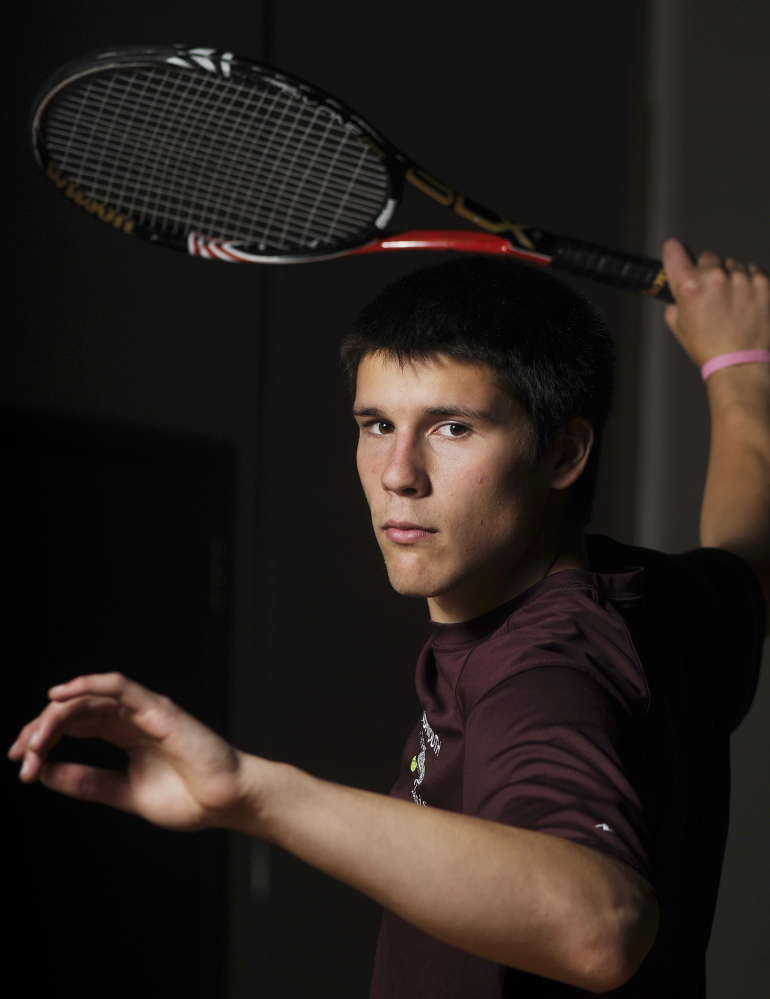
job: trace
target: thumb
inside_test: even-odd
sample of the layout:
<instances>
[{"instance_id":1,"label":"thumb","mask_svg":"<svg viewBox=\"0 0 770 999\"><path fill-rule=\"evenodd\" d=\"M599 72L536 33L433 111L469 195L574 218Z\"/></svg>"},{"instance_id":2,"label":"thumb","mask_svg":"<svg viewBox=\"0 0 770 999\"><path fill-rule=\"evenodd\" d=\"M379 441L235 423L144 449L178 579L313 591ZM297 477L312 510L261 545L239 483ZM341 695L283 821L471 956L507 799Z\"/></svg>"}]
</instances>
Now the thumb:
<instances>
[{"instance_id":1,"label":"thumb","mask_svg":"<svg viewBox=\"0 0 770 999\"><path fill-rule=\"evenodd\" d=\"M678 337L678 307L674 304L668 304L664 311L664 319L670 330Z\"/></svg>"},{"instance_id":2,"label":"thumb","mask_svg":"<svg viewBox=\"0 0 770 999\"><path fill-rule=\"evenodd\" d=\"M662 252L662 258L668 282L676 299L683 280L693 272L695 268L690 255L683 243L677 239L672 238L664 242Z\"/></svg>"},{"instance_id":3,"label":"thumb","mask_svg":"<svg viewBox=\"0 0 770 999\"><path fill-rule=\"evenodd\" d=\"M125 773L71 763L48 763L41 769L40 782L49 789L76 799L98 802L126 812L134 812L129 782Z\"/></svg>"}]
</instances>

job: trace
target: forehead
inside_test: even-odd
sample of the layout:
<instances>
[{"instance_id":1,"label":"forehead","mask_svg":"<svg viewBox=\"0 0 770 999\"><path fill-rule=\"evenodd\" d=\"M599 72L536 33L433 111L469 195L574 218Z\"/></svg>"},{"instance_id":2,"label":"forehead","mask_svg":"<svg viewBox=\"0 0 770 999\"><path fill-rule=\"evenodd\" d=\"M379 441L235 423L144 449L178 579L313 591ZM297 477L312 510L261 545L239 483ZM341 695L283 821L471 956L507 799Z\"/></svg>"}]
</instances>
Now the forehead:
<instances>
[{"instance_id":1,"label":"forehead","mask_svg":"<svg viewBox=\"0 0 770 999\"><path fill-rule=\"evenodd\" d=\"M401 408L430 409L479 409L500 417L524 414L519 405L501 389L492 370L486 365L437 353L425 359L406 360L402 362L381 353L373 353L363 356L357 371L355 407L385 409Z\"/></svg>"}]
</instances>

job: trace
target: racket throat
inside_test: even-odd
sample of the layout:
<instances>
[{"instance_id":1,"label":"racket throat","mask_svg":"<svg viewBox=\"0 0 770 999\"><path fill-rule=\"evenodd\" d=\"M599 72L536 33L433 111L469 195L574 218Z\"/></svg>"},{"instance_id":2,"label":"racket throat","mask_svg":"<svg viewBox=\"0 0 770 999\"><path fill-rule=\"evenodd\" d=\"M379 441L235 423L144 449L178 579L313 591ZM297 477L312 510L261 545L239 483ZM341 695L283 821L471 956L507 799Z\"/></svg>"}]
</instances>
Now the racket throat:
<instances>
[{"instance_id":1,"label":"racket throat","mask_svg":"<svg viewBox=\"0 0 770 999\"><path fill-rule=\"evenodd\" d=\"M488 232L496 234L507 234L520 249L537 253L537 248L531 237L530 227L523 223L514 222L473 200L417 166L411 165L406 172L406 180L419 190L445 207L451 208L456 214Z\"/></svg>"}]
</instances>

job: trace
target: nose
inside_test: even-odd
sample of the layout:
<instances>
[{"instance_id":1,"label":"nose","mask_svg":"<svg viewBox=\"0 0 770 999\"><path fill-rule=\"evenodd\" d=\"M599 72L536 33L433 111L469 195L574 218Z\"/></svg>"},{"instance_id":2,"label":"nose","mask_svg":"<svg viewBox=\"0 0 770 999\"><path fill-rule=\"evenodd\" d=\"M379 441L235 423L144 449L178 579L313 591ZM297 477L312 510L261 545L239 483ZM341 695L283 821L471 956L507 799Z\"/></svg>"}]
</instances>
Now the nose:
<instances>
[{"instance_id":1,"label":"nose","mask_svg":"<svg viewBox=\"0 0 770 999\"><path fill-rule=\"evenodd\" d=\"M385 489L398 495L418 498L430 493L430 479L427 471L419 442L411 434L398 434L389 455L389 459L382 473L381 482Z\"/></svg>"}]
</instances>

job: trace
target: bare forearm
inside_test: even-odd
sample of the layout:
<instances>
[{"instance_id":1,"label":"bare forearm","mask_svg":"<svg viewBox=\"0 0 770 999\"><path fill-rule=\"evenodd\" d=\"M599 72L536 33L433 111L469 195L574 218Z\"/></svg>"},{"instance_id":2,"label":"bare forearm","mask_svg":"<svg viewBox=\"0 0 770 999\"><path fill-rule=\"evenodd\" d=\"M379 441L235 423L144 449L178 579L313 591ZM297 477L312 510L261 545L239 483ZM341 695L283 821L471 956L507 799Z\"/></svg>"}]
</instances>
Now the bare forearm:
<instances>
[{"instance_id":1,"label":"bare forearm","mask_svg":"<svg viewBox=\"0 0 770 999\"><path fill-rule=\"evenodd\" d=\"M712 426L709 465L701 516L701 539L703 544L716 547L736 547L752 551L766 551L770 545L770 365L755 364L724 369L711 378L708 387Z\"/></svg>"},{"instance_id":2,"label":"bare forearm","mask_svg":"<svg viewBox=\"0 0 770 999\"><path fill-rule=\"evenodd\" d=\"M708 473L701 514L701 543L706 546L723 548L741 555L754 566L766 593L770 594L770 365L754 364L725 369L714 374L708 384L712 426Z\"/></svg>"},{"instance_id":3,"label":"bare forearm","mask_svg":"<svg viewBox=\"0 0 770 999\"><path fill-rule=\"evenodd\" d=\"M707 480L701 511L701 544L735 552L752 564L770 612L770 366L753 358L754 363L732 363L711 374L707 382L712 425L712 437ZM731 363L737 359L729 356L746 352L765 354L770 350L770 279L758 267L720 258L707 250L693 264L684 246L677 240L668 240L663 247L664 266L677 304L667 306L664 318L690 358L699 368L718 356Z\"/></svg>"},{"instance_id":4,"label":"bare forearm","mask_svg":"<svg viewBox=\"0 0 770 999\"><path fill-rule=\"evenodd\" d=\"M317 868L363 892L434 936L477 955L595 991L606 991L628 979L647 952L656 932L657 908L649 889L628 869L588 849L553 837L409 803L320 781L292 767L240 753L169 700L115 673L81 676L49 690L50 704L21 730L8 755L22 764L21 777L26 783L41 779L48 787L76 798L101 802L144 817L164 827L188 831L213 826L243 831L279 845ZM49 751L65 736L102 738L129 751L128 771L112 773L77 764L46 763Z\"/></svg>"},{"instance_id":5,"label":"bare forearm","mask_svg":"<svg viewBox=\"0 0 770 999\"><path fill-rule=\"evenodd\" d=\"M593 851L554 837L438 810L320 781L294 768L245 757L244 774L255 790L231 825L270 840L324 872L348 884L439 939L484 958L601 992L622 983L633 971L654 939L656 914L653 897L629 871Z\"/></svg>"}]
</instances>

